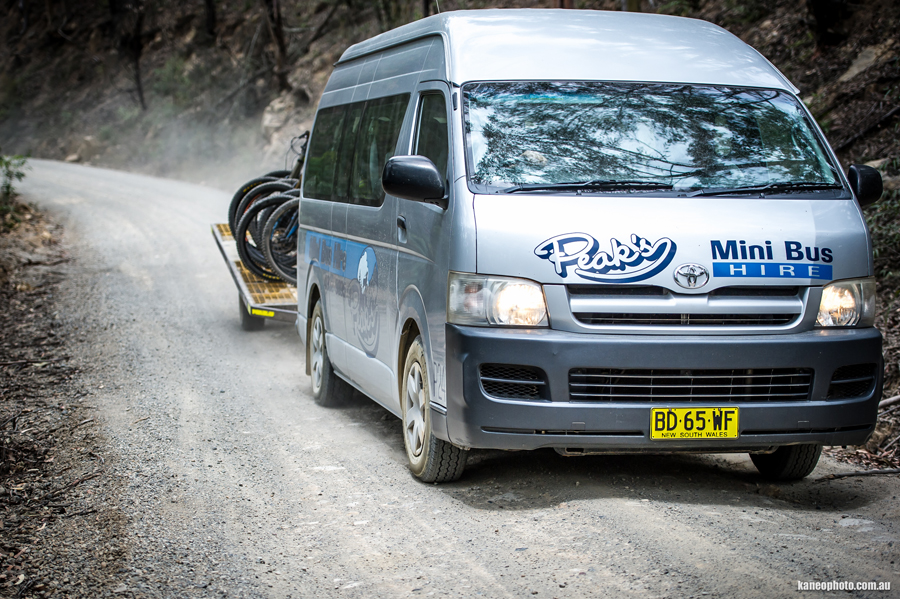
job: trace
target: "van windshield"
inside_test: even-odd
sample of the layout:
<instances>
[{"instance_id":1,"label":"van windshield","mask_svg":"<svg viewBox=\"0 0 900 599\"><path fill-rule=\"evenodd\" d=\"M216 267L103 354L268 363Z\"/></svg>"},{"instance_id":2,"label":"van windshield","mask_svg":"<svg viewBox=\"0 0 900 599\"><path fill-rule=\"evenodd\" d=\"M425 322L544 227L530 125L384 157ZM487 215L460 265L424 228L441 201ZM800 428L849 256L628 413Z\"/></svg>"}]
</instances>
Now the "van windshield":
<instances>
[{"instance_id":1,"label":"van windshield","mask_svg":"<svg viewBox=\"0 0 900 599\"><path fill-rule=\"evenodd\" d=\"M475 83L463 85L468 177L474 191L485 193L554 190L584 192L613 190L683 192L710 190L736 191L759 188L781 192L841 189L841 184L802 107L792 95L776 90L678 84L523 82L519 83Z\"/></svg>"}]
</instances>

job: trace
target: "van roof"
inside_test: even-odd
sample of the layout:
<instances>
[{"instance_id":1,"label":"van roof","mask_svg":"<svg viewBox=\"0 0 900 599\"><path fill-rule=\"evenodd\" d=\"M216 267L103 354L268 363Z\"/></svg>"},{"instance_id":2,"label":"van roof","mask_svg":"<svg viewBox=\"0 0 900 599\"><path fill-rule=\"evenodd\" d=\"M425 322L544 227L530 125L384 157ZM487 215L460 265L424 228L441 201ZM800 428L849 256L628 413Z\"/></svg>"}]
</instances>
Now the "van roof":
<instances>
[{"instance_id":1,"label":"van roof","mask_svg":"<svg viewBox=\"0 0 900 599\"><path fill-rule=\"evenodd\" d=\"M351 46L343 54L337 65L414 40L436 35L441 36L448 50L447 80L459 84L469 81L568 80L672 82L775 88L798 91L777 69L758 52L724 29L705 21L664 15L585 10L537 9L492 9L447 12L410 23Z\"/></svg>"}]
</instances>

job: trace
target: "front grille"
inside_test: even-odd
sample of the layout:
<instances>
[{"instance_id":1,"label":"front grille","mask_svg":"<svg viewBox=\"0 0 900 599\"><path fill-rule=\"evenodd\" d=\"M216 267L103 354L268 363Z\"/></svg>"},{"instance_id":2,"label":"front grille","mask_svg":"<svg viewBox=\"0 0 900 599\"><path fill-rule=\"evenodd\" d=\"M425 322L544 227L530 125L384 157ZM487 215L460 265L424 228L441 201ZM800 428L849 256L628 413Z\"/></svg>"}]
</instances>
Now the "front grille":
<instances>
[{"instance_id":1,"label":"front grille","mask_svg":"<svg viewBox=\"0 0 900 599\"><path fill-rule=\"evenodd\" d=\"M646 314L638 313L596 313L578 312L573 314L579 322L589 325L600 325L687 326L772 326L785 325L795 321L799 318L800 314L688 314L650 313Z\"/></svg>"},{"instance_id":2,"label":"front grille","mask_svg":"<svg viewBox=\"0 0 900 599\"><path fill-rule=\"evenodd\" d=\"M664 296L671 293L668 289L656 286L602 285L566 285L569 296ZM710 291L708 295L712 297L793 297L798 295L800 288L795 286L729 286Z\"/></svg>"},{"instance_id":3,"label":"front grille","mask_svg":"<svg viewBox=\"0 0 900 599\"><path fill-rule=\"evenodd\" d=\"M712 297L792 297L797 296L800 287L772 286L732 286L730 287L725 287L714 290L708 294Z\"/></svg>"},{"instance_id":4,"label":"front grille","mask_svg":"<svg viewBox=\"0 0 900 599\"><path fill-rule=\"evenodd\" d=\"M549 399L545 373L541 369L530 366L495 364L482 364L480 367L481 383L485 393L494 397L506 399L545 400Z\"/></svg>"},{"instance_id":5,"label":"front grille","mask_svg":"<svg viewBox=\"0 0 900 599\"><path fill-rule=\"evenodd\" d=\"M866 396L873 390L876 380L876 364L859 364L838 368L833 374L826 399L846 399Z\"/></svg>"},{"instance_id":6,"label":"front grille","mask_svg":"<svg viewBox=\"0 0 900 599\"><path fill-rule=\"evenodd\" d=\"M567 285L566 289L570 295L593 296L664 296L670 293L667 289L655 286L638 286L616 285Z\"/></svg>"},{"instance_id":7,"label":"front grille","mask_svg":"<svg viewBox=\"0 0 900 599\"><path fill-rule=\"evenodd\" d=\"M781 401L805 401L809 399L813 373L812 369L786 368L775 369L717 370L663 370L580 368L569 371L570 402L725 402L729 403Z\"/></svg>"}]
</instances>

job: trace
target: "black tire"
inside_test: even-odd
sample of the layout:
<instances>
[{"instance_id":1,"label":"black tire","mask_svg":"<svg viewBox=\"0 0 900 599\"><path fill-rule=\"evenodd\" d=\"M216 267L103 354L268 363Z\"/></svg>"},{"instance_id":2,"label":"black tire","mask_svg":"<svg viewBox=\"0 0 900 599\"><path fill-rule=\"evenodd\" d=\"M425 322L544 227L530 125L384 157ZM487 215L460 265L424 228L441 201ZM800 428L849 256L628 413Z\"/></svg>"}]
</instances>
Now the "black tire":
<instances>
[{"instance_id":1,"label":"black tire","mask_svg":"<svg viewBox=\"0 0 900 599\"><path fill-rule=\"evenodd\" d=\"M279 179L286 178L290 176L291 172L290 170L278 170L267 173L264 177L270 177Z\"/></svg>"},{"instance_id":2,"label":"black tire","mask_svg":"<svg viewBox=\"0 0 900 599\"><path fill-rule=\"evenodd\" d=\"M430 401L430 383L422 340L420 336L414 340L407 353L401 387L401 407L403 427L403 435L410 472L425 483L440 483L458 480L462 476L466 463L468 451L438 438L433 434Z\"/></svg>"},{"instance_id":3,"label":"black tire","mask_svg":"<svg viewBox=\"0 0 900 599\"><path fill-rule=\"evenodd\" d=\"M800 480L814 471L821 454L822 446L817 444L804 444L779 447L773 454L750 454L751 459L762 476L769 479L780 481Z\"/></svg>"},{"instance_id":4,"label":"black tire","mask_svg":"<svg viewBox=\"0 0 900 599\"><path fill-rule=\"evenodd\" d=\"M243 215L234 233L237 250L243 264L249 271L258 276L270 280L280 280L279 276L268 266L263 249L255 239L262 239L248 234L251 226L262 228L258 223L259 218L269 209L273 209L292 198L287 196L278 194L255 202Z\"/></svg>"},{"instance_id":5,"label":"black tire","mask_svg":"<svg viewBox=\"0 0 900 599\"><path fill-rule=\"evenodd\" d=\"M241 324L242 329L246 331L254 331L263 330L266 318L250 314L249 309L242 296L239 296L239 305Z\"/></svg>"},{"instance_id":6,"label":"black tire","mask_svg":"<svg viewBox=\"0 0 900 599\"><path fill-rule=\"evenodd\" d=\"M294 182L291 180L276 180L265 182L250 189L234 206L233 211L230 209L229 213L231 230L234 232L242 217L252 204L261 199L277 193L283 193L293 188Z\"/></svg>"},{"instance_id":7,"label":"black tire","mask_svg":"<svg viewBox=\"0 0 900 599\"><path fill-rule=\"evenodd\" d=\"M269 267L286 282L296 286L297 280L297 244L299 199L292 199L275 208L262 230L262 240L263 250Z\"/></svg>"},{"instance_id":8,"label":"black tire","mask_svg":"<svg viewBox=\"0 0 900 599\"><path fill-rule=\"evenodd\" d=\"M276 179L268 176L264 176L250 180L242 185L234 194L230 202L228 212L228 223L232 231L234 231L236 224L235 214L242 199L253 189L265 183L275 181Z\"/></svg>"},{"instance_id":9,"label":"black tire","mask_svg":"<svg viewBox=\"0 0 900 599\"><path fill-rule=\"evenodd\" d=\"M334 373L327 350L324 319L321 302L317 302L308 323L307 340L307 358L310 362L310 372L313 398L316 404L325 407L334 407L342 404L351 394L351 387Z\"/></svg>"}]
</instances>

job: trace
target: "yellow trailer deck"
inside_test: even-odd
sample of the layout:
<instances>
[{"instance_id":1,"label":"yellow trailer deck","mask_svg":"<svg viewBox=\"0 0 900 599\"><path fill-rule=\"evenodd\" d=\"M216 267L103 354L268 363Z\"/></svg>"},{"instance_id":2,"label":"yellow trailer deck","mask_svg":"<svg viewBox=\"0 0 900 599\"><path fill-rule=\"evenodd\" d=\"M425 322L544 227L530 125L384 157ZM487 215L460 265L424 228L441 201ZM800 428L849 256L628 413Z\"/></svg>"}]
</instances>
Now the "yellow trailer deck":
<instances>
[{"instance_id":1,"label":"yellow trailer deck","mask_svg":"<svg viewBox=\"0 0 900 599\"><path fill-rule=\"evenodd\" d=\"M242 305L251 317L259 317L294 323L297 316L297 295L295 287L281 281L271 281L259 277L245 268L239 256L235 240L227 223L217 223L212 225L212 233L239 291Z\"/></svg>"}]
</instances>

